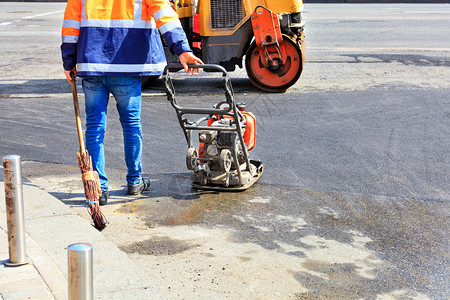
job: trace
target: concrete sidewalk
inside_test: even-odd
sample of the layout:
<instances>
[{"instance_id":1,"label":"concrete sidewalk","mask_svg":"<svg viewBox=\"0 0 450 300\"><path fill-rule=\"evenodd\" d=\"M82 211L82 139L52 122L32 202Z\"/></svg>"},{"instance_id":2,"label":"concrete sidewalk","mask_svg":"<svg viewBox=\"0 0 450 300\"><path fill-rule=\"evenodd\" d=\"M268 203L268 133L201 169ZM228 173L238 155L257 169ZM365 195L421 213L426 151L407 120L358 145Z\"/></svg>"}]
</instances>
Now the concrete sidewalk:
<instances>
[{"instance_id":1,"label":"concrete sidewalk","mask_svg":"<svg viewBox=\"0 0 450 300\"><path fill-rule=\"evenodd\" d=\"M27 254L31 260L29 264L17 267L5 267L4 263L9 260L6 219L5 194L3 179L3 169L0 169L0 299L67 299L68 295L67 270L67 246L74 243L81 242L93 244L94 276L94 298L99 299L166 299L165 295L157 289L150 279L151 274L146 274L133 262L114 244L108 240L90 224L80 217L72 212L72 210L56 198L24 179L23 188Z\"/></svg>"}]
</instances>

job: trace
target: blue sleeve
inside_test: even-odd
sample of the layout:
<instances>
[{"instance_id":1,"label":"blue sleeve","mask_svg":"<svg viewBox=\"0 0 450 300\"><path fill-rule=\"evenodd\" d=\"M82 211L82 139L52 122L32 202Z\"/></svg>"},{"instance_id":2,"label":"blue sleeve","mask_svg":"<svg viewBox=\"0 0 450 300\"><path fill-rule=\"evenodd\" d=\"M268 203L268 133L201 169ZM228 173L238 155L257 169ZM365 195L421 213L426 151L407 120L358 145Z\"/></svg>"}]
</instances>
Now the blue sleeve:
<instances>
[{"instance_id":1,"label":"blue sleeve","mask_svg":"<svg viewBox=\"0 0 450 300\"><path fill-rule=\"evenodd\" d=\"M73 69L76 65L77 61L77 43L62 43L61 47L61 51L64 70L68 71Z\"/></svg>"},{"instance_id":2,"label":"blue sleeve","mask_svg":"<svg viewBox=\"0 0 450 300\"><path fill-rule=\"evenodd\" d=\"M185 52L192 52L192 51L189 46L184 30L180 27L178 27L163 34L164 39L171 53L179 56L181 54Z\"/></svg>"}]
</instances>

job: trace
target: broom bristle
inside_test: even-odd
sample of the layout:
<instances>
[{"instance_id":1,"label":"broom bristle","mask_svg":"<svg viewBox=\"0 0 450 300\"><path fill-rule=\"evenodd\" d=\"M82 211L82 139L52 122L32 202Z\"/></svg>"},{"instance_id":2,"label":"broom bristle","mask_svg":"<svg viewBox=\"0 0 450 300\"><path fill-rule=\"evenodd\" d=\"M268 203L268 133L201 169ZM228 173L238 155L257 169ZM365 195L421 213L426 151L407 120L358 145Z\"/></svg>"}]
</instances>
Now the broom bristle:
<instances>
[{"instance_id":1,"label":"broom bristle","mask_svg":"<svg viewBox=\"0 0 450 300\"><path fill-rule=\"evenodd\" d=\"M86 198L89 204L88 211L91 216L94 223L95 228L101 230L106 227L107 221L100 209L98 201L99 201L99 194L97 185L95 181L91 180L83 180L84 189ZM87 151L83 152L77 152L77 155L80 168L82 174L92 170L92 166L90 157Z\"/></svg>"},{"instance_id":2,"label":"broom bristle","mask_svg":"<svg viewBox=\"0 0 450 300\"><path fill-rule=\"evenodd\" d=\"M100 209L98 202L99 198L97 190L97 186L95 182L90 180L84 181L84 187L86 198L89 202L88 212L91 216L94 223L96 229L101 230L105 228L107 223L106 219Z\"/></svg>"},{"instance_id":3,"label":"broom bristle","mask_svg":"<svg viewBox=\"0 0 450 300\"><path fill-rule=\"evenodd\" d=\"M102 230L106 227L107 221L105 217L101 211L98 203L94 203L89 205L89 212L92 217L94 224L95 228L99 229L97 230Z\"/></svg>"}]
</instances>

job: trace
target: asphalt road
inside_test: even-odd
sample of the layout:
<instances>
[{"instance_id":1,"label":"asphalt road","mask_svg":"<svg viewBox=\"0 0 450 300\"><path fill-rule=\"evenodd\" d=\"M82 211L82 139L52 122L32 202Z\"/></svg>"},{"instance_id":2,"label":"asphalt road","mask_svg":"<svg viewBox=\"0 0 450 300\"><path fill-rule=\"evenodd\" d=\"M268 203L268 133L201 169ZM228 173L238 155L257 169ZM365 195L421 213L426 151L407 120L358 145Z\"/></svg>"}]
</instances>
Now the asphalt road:
<instances>
[{"instance_id":1,"label":"asphalt road","mask_svg":"<svg viewBox=\"0 0 450 300\"><path fill-rule=\"evenodd\" d=\"M373 299L379 297L387 299L448 299L448 234L450 114L450 47L450 10L447 5L310 5L305 8L307 48L307 63L299 82L284 94L265 94L254 88L242 70L230 74L238 102L245 102L257 118L257 143L250 155L263 161L266 170L258 184L247 192L238 194L199 193L190 189L189 175L184 162L186 145L172 108L166 100L161 82L145 90L142 106L144 137L143 163L145 171L152 179L153 191L132 201L123 200L124 169L121 132L113 99L110 104L106 147L107 163L112 179L112 203L104 208L111 222L105 233L146 269L160 271L161 285L167 284L171 296L232 298ZM20 154L25 162L25 176L83 214L86 209L81 205L75 157L77 145L69 85L63 80L58 49L63 4L1 3L0 22L0 155ZM221 92L219 78L204 73L194 78L177 73L175 81L178 97L191 106L217 101Z\"/></svg>"}]
</instances>

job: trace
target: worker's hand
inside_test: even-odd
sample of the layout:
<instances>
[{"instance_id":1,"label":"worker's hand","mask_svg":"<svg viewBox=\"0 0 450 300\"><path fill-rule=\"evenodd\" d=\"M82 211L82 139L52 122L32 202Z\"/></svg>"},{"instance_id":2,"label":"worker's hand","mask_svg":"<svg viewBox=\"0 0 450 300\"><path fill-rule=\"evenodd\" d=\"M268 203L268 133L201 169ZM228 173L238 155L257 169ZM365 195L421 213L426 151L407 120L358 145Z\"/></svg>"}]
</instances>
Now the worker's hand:
<instances>
[{"instance_id":1,"label":"worker's hand","mask_svg":"<svg viewBox=\"0 0 450 300\"><path fill-rule=\"evenodd\" d=\"M77 73L76 67L72 68L74 69L68 71L64 70L64 75L65 73L66 79L67 79L70 84L72 80L71 75L73 72L75 78Z\"/></svg>"},{"instance_id":2,"label":"worker's hand","mask_svg":"<svg viewBox=\"0 0 450 300\"><path fill-rule=\"evenodd\" d=\"M200 70L199 68L190 68L189 69L188 64L203 64L202 60L194 55L192 52L185 52L180 55L180 62L183 66L186 73L189 74L194 74L195 69L199 74Z\"/></svg>"}]
</instances>

